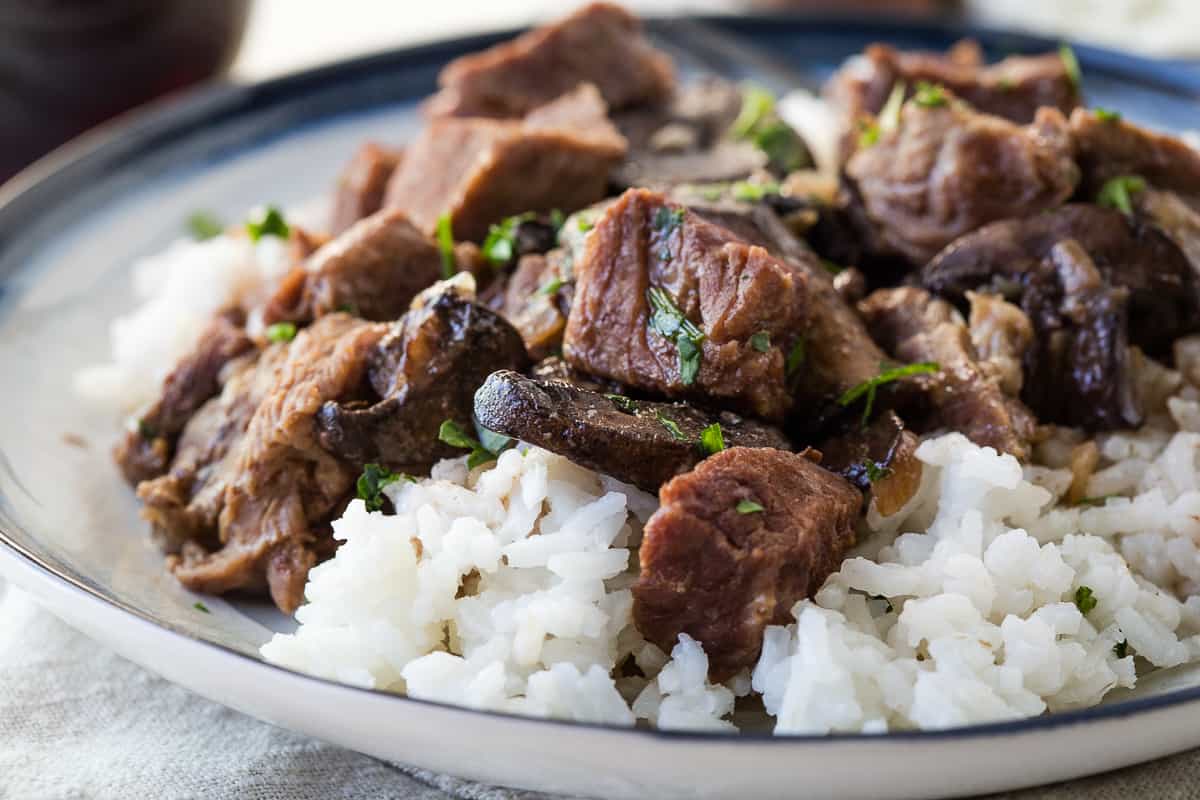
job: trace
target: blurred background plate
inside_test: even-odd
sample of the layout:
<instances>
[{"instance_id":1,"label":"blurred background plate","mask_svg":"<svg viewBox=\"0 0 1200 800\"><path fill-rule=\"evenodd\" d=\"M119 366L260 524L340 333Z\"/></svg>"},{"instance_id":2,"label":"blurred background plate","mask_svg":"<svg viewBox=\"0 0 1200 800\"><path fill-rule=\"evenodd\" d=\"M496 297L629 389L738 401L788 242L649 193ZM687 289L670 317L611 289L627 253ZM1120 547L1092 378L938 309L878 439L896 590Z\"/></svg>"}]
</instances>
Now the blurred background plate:
<instances>
[{"instance_id":1,"label":"blurred background plate","mask_svg":"<svg viewBox=\"0 0 1200 800\"><path fill-rule=\"evenodd\" d=\"M793 796L800 787L815 796L941 796L1030 785L1105 770L1200 745L1200 680L1188 671L1163 673L1132 697L1118 698L1095 710L938 733L776 738L655 733L523 719L454 708L317 681L260 662L256 647L290 622L262 605L204 598L208 614L169 577L137 517L135 501L107 457L121 420L83 405L70 391L71 374L106 357L108 321L131 307L130 264L182 235L185 218L199 208L236 220L257 203L295 205L328 191L342 164L363 139L403 142L418 125L413 104L433 89L438 68L450 58L506 38L507 32L382 53L255 85L215 87L171 101L86 137L30 169L0 191L0 542L0 570L63 618L128 658L217 701L254 715L373 755L486 781L573 793L635 798ZM978 36L990 56L1052 49L1057 43L1021 35L962 30L929 24L763 17L653 22L650 31L691 71L706 69L774 84L818 85L846 57L878 39L904 47L943 49L964 33ZM1089 100L1144 124L1178 130L1200 127L1200 75L1174 66L1080 46Z\"/></svg>"}]
</instances>

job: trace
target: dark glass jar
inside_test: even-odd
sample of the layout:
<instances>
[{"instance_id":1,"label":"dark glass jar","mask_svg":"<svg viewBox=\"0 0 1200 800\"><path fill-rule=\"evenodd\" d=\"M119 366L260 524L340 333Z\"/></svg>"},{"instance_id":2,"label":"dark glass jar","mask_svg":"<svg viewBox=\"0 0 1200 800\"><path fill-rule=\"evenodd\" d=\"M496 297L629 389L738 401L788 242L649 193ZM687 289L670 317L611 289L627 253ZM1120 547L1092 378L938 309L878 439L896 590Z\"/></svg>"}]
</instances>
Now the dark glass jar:
<instances>
[{"instance_id":1,"label":"dark glass jar","mask_svg":"<svg viewBox=\"0 0 1200 800\"><path fill-rule=\"evenodd\" d=\"M90 127L126 109L214 75L227 67L238 47L247 17L248 0L0 0L0 182L40 155Z\"/></svg>"}]
</instances>

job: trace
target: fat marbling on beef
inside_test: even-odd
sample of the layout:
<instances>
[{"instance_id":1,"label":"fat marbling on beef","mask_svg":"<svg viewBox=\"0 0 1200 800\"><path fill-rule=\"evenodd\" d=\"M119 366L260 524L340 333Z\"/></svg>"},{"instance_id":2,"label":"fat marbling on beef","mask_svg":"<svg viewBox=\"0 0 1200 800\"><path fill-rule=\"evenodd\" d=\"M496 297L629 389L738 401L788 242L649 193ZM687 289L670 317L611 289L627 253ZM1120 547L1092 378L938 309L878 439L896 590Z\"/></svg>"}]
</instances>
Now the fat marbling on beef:
<instances>
[{"instance_id":1,"label":"fat marbling on beef","mask_svg":"<svg viewBox=\"0 0 1200 800\"><path fill-rule=\"evenodd\" d=\"M862 503L862 494L846 480L814 464L806 456L775 449L735 448L725 450L701 462L695 469L675 478L660 489L661 505L646 524L639 557L642 572L634 588L634 620L643 636L669 652L683 632L703 644L713 680L723 680L756 663L766 625L791 622L790 610L797 601L811 596L840 564L847 549L855 543L855 525Z\"/></svg>"}]
</instances>

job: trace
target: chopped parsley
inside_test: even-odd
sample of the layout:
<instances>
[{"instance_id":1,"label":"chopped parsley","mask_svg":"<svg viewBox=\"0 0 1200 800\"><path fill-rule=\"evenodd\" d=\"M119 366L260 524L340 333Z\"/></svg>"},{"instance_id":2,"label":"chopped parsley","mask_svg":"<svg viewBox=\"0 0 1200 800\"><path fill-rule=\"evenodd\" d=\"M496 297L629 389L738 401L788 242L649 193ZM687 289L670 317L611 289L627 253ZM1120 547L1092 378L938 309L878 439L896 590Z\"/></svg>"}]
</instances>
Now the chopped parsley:
<instances>
[{"instance_id":1,"label":"chopped parsley","mask_svg":"<svg viewBox=\"0 0 1200 800\"><path fill-rule=\"evenodd\" d=\"M878 142L881 134L880 127L877 122L862 120L860 124L858 143L859 148L864 149L870 148Z\"/></svg>"},{"instance_id":2,"label":"chopped parsley","mask_svg":"<svg viewBox=\"0 0 1200 800\"><path fill-rule=\"evenodd\" d=\"M752 84L745 84L742 89L742 103L739 113L730 130L731 134L736 138L743 139L747 138L769 117L775 112L775 98L769 90Z\"/></svg>"},{"instance_id":3,"label":"chopped parsley","mask_svg":"<svg viewBox=\"0 0 1200 800\"><path fill-rule=\"evenodd\" d=\"M203 241L214 238L222 233L224 228L220 220L210 213L203 211L197 211L189 215L186 221L186 227L193 239L197 241Z\"/></svg>"},{"instance_id":4,"label":"chopped parsley","mask_svg":"<svg viewBox=\"0 0 1200 800\"><path fill-rule=\"evenodd\" d=\"M665 416L660 412L656 412L655 417L676 441L687 441L687 437L683 433L676 422Z\"/></svg>"},{"instance_id":5,"label":"chopped parsley","mask_svg":"<svg viewBox=\"0 0 1200 800\"><path fill-rule=\"evenodd\" d=\"M481 465L495 460L500 452L512 444L511 438L482 428L478 430L482 441L476 439L468 434L454 420L446 419L439 428L438 437L440 441L453 447L470 450L467 462L468 469L472 470Z\"/></svg>"},{"instance_id":6,"label":"chopped parsley","mask_svg":"<svg viewBox=\"0 0 1200 800\"><path fill-rule=\"evenodd\" d=\"M549 212L549 221L556 233L562 228L565 223L566 217L564 213L561 209L555 208Z\"/></svg>"},{"instance_id":7,"label":"chopped parsley","mask_svg":"<svg viewBox=\"0 0 1200 800\"><path fill-rule=\"evenodd\" d=\"M778 182L758 183L753 183L746 181L739 181L731 185L731 195L737 200L751 202L758 202L768 195L779 194L780 188Z\"/></svg>"},{"instance_id":8,"label":"chopped parsley","mask_svg":"<svg viewBox=\"0 0 1200 800\"><path fill-rule=\"evenodd\" d=\"M633 400L622 395L616 394L605 394L604 396L612 402L614 406L623 413L632 414L636 413L636 407Z\"/></svg>"},{"instance_id":9,"label":"chopped parsley","mask_svg":"<svg viewBox=\"0 0 1200 800\"><path fill-rule=\"evenodd\" d=\"M761 331L752 335L749 340L751 347L756 351L762 353L768 352L770 348L770 334L765 331Z\"/></svg>"},{"instance_id":10,"label":"chopped parsley","mask_svg":"<svg viewBox=\"0 0 1200 800\"><path fill-rule=\"evenodd\" d=\"M700 448L705 455L713 455L724 450L725 446L722 429L719 423L713 423L705 428L701 433L700 442Z\"/></svg>"},{"instance_id":11,"label":"chopped parsley","mask_svg":"<svg viewBox=\"0 0 1200 800\"><path fill-rule=\"evenodd\" d=\"M1103 122L1117 122L1121 121L1122 117L1121 113L1116 111L1100 107L1093 108L1093 113L1097 119Z\"/></svg>"},{"instance_id":12,"label":"chopped parsley","mask_svg":"<svg viewBox=\"0 0 1200 800\"><path fill-rule=\"evenodd\" d=\"M442 263L442 278L448 279L458 272L454 248L454 242L451 219L449 214L443 214L438 219L436 225L436 236Z\"/></svg>"},{"instance_id":13,"label":"chopped parsley","mask_svg":"<svg viewBox=\"0 0 1200 800\"><path fill-rule=\"evenodd\" d=\"M873 484L886 477L891 474L891 469L886 467L882 467L874 461L868 458L863 461L862 465L869 481Z\"/></svg>"},{"instance_id":14,"label":"chopped parsley","mask_svg":"<svg viewBox=\"0 0 1200 800\"><path fill-rule=\"evenodd\" d=\"M286 239L290 234L290 229L279 209L273 206L268 206L264 211L247 221L245 225L248 234L251 240L256 242L265 236L272 236Z\"/></svg>"},{"instance_id":15,"label":"chopped parsley","mask_svg":"<svg viewBox=\"0 0 1200 800\"><path fill-rule=\"evenodd\" d=\"M1007 76L1002 76L997 82L995 87L1001 91L1010 91L1016 87L1015 81L1011 78Z\"/></svg>"},{"instance_id":16,"label":"chopped parsley","mask_svg":"<svg viewBox=\"0 0 1200 800\"><path fill-rule=\"evenodd\" d=\"M401 474L394 473L379 464L369 463L364 466L364 471L358 479L356 486L358 498L364 501L367 511L380 511L383 506L383 497L382 490L387 486L407 477Z\"/></svg>"},{"instance_id":17,"label":"chopped parsley","mask_svg":"<svg viewBox=\"0 0 1200 800\"><path fill-rule=\"evenodd\" d=\"M658 287L651 287L647 292L647 299L652 312L648 321L649 327L664 338L675 343L678 351L680 378L683 385L692 385L695 381L701 364L701 351L700 346L705 337L702 331L687 319L665 290Z\"/></svg>"},{"instance_id":18,"label":"chopped parsley","mask_svg":"<svg viewBox=\"0 0 1200 800\"><path fill-rule=\"evenodd\" d=\"M865 396L866 400L864 404L862 419L863 428L868 424L879 387L903 378L923 374L932 374L940 371L940 366L935 362L921 362L883 370L879 375L848 390L838 399L838 404L844 407L851 405Z\"/></svg>"},{"instance_id":19,"label":"chopped parsley","mask_svg":"<svg viewBox=\"0 0 1200 800\"><path fill-rule=\"evenodd\" d=\"M1059 45L1059 54L1068 78L1077 90L1081 88L1082 84L1082 71L1077 57L1073 49L1066 42Z\"/></svg>"},{"instance_id":20,"label":"chopped parsley","mask_svg":"<svg viewBox=\"0 0 1200 800\"><path fill-rule=\"evenodd\" d=\"M1116 643L1113 647L1113 653L1119 659L1127 657L1129 653L1129 649L1127 640L1123 640Z\"/></svg>"},{"instance_id":21,"label":"chopped parsley","mask_svg":"<svg viewBox=\"0 0 1200 800\"><path fill-rule=\"evenodd\" d=\"M546 283L537 290L536 294L546 296L554 295L564 285L564 281L560 277L555 277Z\"/></svg>"},{"instance_id":22,"label":"chopped parsley","mask_svg":"<svg viewBox=\"0 0 1200 800\"><path fill-rule=\"evenodd\" d=\"M833 275L837 275L844 271L845 267L839 265L827 258L820 258L821 262L826 271Z\"/></svg>"},{"instance_id":23,"label":"chopped parsley","mask_svg":"<svg viewBox=\"0 0 1200 800\"><path fill-rule=\"evenodd\" d=\"M918 83L913 98L914 102L918 105L925 108L933 108L948 106L949 101L944 89L941 85L931 83L922 81Z\"/></svg>"},{"instance_id":24,"label":"chopped parsley","mask_svg":"<svg viewBox=\"0 0 1200 800\"><path fill-rule=\"evenodd\" d=\"M534 218L534 212L527 212L522 214L508 217L498 224L490 224L488 233L481 246L481 252L488 261L494 265L503 265L511 261L516 253L516 241L517 230L521 223ZM440 220L439 222L439 240L440 238Z\"/></svg>"},{"instance_id":25,"label":"chopped parsley","mask_svg":"<svg viewBox=\"0 0 1200 800\"><path fill-rule=\"evenodd\" d=\"M272 324L266 328L265 333L267 339L274 343L280 343L289 342L293 340L297 334L297 326L292 322L285 321Z\"/></svg>"},{"instance_id":26,"label":"chopped parsley","mask_svg":"<svg viewBox=\"0 0 1200 800\"><path fill-rule=\"evenodd\" d=\"M1086 615L1096 607L1098 603L1093 591L1089 586L1081 586L1075 591L1074 600L1075 604L1082 614Z\"/></svg>"},{"instance_id":27,"label":"chopped parsley","mask_svg":"<svg viewBox=\"0 0 1200 800\"><path fill-rule=\"evenodd\" d=\"M1105 495L1092 497L1085 497L1078 500L1075 504L1077 506L1104 506L1109 498L1119 497L1122 495L1116 494Z\"/></svg>"},{"instance_id":28,"label":"chopped parsley","mask_svg":"<svg viewBox=\"0 0 1200 800\"><path fill-rule=\"evenodd\" d=\"M801 336L792 347L787 356L785 363L785 376L790 378L796 375L806 359L806 341L805 337Z\"/></svg>"},{"instance_id":29,"label":"chopped parsley","mask_svg":"<svg viewBox=\"0 0 1200 800\"><path fill-rule=\"evenodd\" d=\"M197 602L193 604L193 608L203 613L210 614L211 612L209 608L202 602L197 601Z\"/></svg>"},{"instance_id":30,"label":"chopped parsley","mask_svg":"<svg viewBox=\"0 0 1200 800\"><path fill-rule=\"evenodd\" d=\"M135 423L136 430L139 436L145 439L153 439L157 437L158 433L156 428L142 418L138 418Z\"/></svg>"},{"instance_id":31,"label":"chopped parsley","mask_svg":"<svg viewBox=\"0 0 1200 800\"><path fill-rule=\"evenodd\" d=\"M736 512L743 515L762 512L766 509L761 504L752 500L742 499L735 505Z\"/></svg>"},{"instance_id":32,"label":"chopped parsley","mask_svg":"<svg viewBox=\"0 0 1200 800\"><path fill-rule=\"evenodd\" d=\"M1114 208L1129 216L1133 215L1132 195L1145 189L1147 184L1141 176L1132 175L1115 177L1105 182L1097 196L1097 203L1102 206Z\"/></svg>"},{"instance_id":33,"label":"chopped parsley","mask_svg":"<svg viewBox=\"0 0 1200 800\"><path fill-rule=\"evenodd\" d=\"M577 218L576 228L581 233L586 233L591 231L594 227L594 222L582 216Z\"/></svg>"}]
</instances>

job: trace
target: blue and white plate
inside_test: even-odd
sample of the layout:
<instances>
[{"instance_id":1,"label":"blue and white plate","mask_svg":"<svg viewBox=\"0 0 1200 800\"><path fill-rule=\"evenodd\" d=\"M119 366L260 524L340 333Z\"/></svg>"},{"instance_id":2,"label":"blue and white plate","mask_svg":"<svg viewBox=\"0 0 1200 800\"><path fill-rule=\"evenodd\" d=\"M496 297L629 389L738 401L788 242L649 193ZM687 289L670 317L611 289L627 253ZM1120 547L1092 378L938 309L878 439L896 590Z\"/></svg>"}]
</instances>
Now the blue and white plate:
<instances>
[{"instance_id":1,"label":"blue and white plate","mask_svg":"<svg viewBox=\"0 0 1200 800\"><path fill-rule=\"evenodd\" d=\"M135 500L108 459L119 419L82 404L70 387L73 372L106 357L108 322L132 306L130 264L182 235L182 221L195 209L209 209L229 219L260 203L296 204L328 190L341 166L362 140L404 141L418 125L414 104L433 89L438 68L449 59L499 41L505 34L466 39L356 59L258 85L212 87L138 114L67 146L0 189L0 571L74 626L127 657L211 699L274 723L389 760L495 783L582 795L631 798L870 797L943 796L1015 788L1103 771L1200 745L1200 673L1194 670L1160 673L1133 694L1113 698L1097 709L942 732L781 738L647 732L483 713L338 685L263 663L256 648L289 622L265 606L203 598L208 614L168 576L137 515ZM846 57L878 39L904 47L943 48L965 33L979 37L991 56L1049 50L1058 44L1023 36L925 26L782 18L709 19L708 24L738 38L750 48L743 54L686 23L652 23L651 29L688 69L704 68L785 88L791 69L816 86ZM1142 123L1169 129L1200 129L1200 76L1190 69L1079 46L1089 100Z\"/></svg>"}]
</instances>

